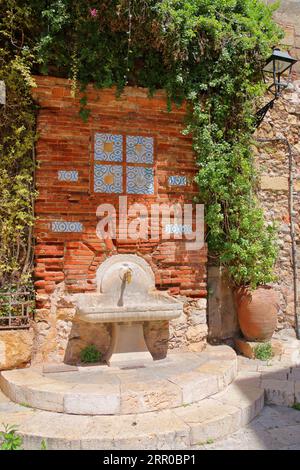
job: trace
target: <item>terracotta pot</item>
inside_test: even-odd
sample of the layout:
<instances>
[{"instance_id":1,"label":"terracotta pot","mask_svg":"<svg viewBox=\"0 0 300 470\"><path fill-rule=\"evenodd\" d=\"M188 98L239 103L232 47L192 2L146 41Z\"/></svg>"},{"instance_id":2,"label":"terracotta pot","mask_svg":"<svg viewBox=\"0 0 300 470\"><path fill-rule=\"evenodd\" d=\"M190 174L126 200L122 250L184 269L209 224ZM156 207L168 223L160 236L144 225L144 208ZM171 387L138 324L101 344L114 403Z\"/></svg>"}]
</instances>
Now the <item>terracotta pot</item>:
<instances>
[{"instance_id":1,"label":"terracotta pot","mask_svg":"<svg viewBox=\"0 0 300 470\"><path fill-rule=\"evenodd\" d=\"M237 311L240 328L245 338L251 341L265 341L270 340L275 330L277 322L277 316L279 308L279 298L278 293L268 286L259 286L256 290L252 291L246 288L240 288L235 291L236 297Z\"/></svg>"}]
</instances>

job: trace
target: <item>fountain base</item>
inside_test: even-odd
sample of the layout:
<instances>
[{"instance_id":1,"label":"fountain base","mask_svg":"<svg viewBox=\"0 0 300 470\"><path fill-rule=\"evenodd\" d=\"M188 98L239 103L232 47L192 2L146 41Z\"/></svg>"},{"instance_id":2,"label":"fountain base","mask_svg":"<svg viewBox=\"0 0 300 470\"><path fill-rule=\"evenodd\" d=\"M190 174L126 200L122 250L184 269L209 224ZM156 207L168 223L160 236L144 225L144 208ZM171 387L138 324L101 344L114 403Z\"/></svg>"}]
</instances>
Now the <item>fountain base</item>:
<instances>
[{"instance_id":1,"label":"fountain base","mask_svg":"<svg viewBox=\"0 0 300 470\"><path fill-rule=\"evenodd\" d=\"M129 322L127 323L114 323L113 326L111 346L105 358L108 365L119 367L131 367L142 366L149 362L153 362L153 358L149 351L144 338L143 327L143 322Z\"/></svg>"}]
</instances>

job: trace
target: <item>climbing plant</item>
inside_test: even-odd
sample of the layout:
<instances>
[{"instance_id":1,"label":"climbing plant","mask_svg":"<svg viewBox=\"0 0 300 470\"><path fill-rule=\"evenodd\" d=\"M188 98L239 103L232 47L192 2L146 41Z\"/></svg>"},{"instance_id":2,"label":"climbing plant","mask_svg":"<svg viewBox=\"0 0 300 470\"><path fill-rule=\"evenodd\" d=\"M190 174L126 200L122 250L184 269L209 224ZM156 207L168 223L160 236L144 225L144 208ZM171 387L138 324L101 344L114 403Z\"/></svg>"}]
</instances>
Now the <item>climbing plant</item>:
<instances>
[{"instance_id":1,"label":"climbing plant","mask_svg":"<svg viewBox=\"0 0 300 470\"><path fill-rule=\"evenodd\" d=\"M119 94L126 84L147 87L150 94L161 88L166 90L169 107L186 100L188 104L186 133L192 136L198 164L199 201L206 203L207 238L210 254L227 267L234 283L255 286L272 280L276 251L275 232L274 227L266 225L256 197L257 178L254 169L251 147L256 99L265 91L261 78L261 68L272 47L278 43L282 33L272 20L272 8L259 0L79 0L75 2L71 0L32 0L25 3L31 26L17 37L25 37L23 49L32 55L32 72L69 77L72 81L72 92L81 96L81 114L83 119L89 119L89 106L84 91L87 84L92 83L97 87L115 87ZM10 0L11 10L17 9L22 2ZM26 81L24 70L19 76Z\"/></svg>"},{"instance_id":2,"label":"climbing plant","mask_svg":"<svg viewBox=\"0 0 300 470\"><path fill-rule=\"evenodd\" d=\"M32 247L33 205L35 194L33 173L34 169L35 115L30 90L34 84L31 74L32 60L33 56L25 42L25 33L29 31L31 20L31 12L29 8L18 6L18 2L9 0L5 2L1 0L0 31L0 80L4 80L6 87L6 105L0 105L0 238L0 290L9 290L26 289L30 287L32 260Z\"/></svg>"}]
</instances>

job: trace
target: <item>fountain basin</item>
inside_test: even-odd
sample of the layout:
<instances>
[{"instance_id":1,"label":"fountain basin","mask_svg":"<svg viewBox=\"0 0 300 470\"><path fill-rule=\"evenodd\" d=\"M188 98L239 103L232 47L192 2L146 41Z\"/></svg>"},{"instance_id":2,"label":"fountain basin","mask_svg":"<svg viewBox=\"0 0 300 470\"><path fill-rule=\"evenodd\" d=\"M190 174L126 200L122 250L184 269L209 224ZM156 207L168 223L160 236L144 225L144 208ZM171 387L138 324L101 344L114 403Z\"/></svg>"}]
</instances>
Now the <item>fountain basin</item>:
<instances>
[{"instance_id":1,"label":"fountain basin","mask_svg":"<svg viewBox=\"0 0 300 470\"><path fill-rule=\"evenodd\" d=\"M153 271L144 259L136 255L114 255L102 263L97 273L98 293L76 294L77 315L81 320L92 323L112 323L112 334L111 345L105 357L107 363L117 365L121 363L127 365L153 360L144 338L143 327L143 322L154 321L168 321L179 317L183 312L183 304L166 293L160 292L155 289L155 280Z\"/></svg>"},{"instance_id":2,"label":"fountain basin","mask_svg":"<svg viewBox=\"0 0 300 470\"><path fill-rule=\"evenodd\" d=\"M162 293L161 295L153 294L153 302L140 299L138 304L132 299L130 305L117 306L111 306L111 299L103 294L80 294L77 301L77 314L80 319L89 322L96 323L100 322L105 323L144 321L149 321L170 320L179 317L182 312L182 303L170 297L165 297Z\"/></svg>"}]
</instances>

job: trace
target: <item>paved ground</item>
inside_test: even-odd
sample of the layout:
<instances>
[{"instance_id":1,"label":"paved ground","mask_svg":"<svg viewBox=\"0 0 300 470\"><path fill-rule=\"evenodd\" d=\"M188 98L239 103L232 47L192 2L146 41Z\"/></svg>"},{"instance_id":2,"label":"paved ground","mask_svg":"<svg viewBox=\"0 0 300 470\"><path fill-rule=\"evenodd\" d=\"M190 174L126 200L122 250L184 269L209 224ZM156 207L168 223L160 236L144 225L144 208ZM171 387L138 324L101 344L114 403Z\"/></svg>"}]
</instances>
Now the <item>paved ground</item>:
<instances>
[{"instance_id":1,"label":"paved ground","mask_svg":"<svg viewBox=\"0 0 300 470\"><path fill-rule=\"evenodd\" d=\"M207 444L191 447L191 450L197 449L214 450L300 450L300 412L292 408L280 406L269 405L264 408L260 415L256 418L247 426L243 428L226 438L213 442L207 441Z\"/></svg>"}]
</instances>

